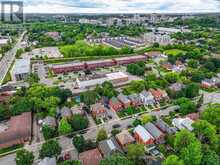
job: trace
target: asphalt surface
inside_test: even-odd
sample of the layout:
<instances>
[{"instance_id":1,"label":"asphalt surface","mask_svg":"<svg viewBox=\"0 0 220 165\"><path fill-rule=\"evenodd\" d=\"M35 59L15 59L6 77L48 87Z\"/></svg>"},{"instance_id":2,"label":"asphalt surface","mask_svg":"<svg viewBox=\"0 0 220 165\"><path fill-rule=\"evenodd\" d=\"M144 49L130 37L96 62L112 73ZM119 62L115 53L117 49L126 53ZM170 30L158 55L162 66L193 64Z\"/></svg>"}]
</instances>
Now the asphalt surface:
<instances>
[{"instance_id":1,"label":"asphalt surface","mask_svg":"<svg viewBox=\"0 0 220 165\"><path fill-rule=\"evenodd\" d=\"M21 48L21 43L23 38L26 33L26 31L24 31L19 38L15 46L5 54L2 58L0 62L0 85L2 84L4 79L7 74L7 73L15 58L16 53L19 48Z\"/></svg>"}]
</instances>

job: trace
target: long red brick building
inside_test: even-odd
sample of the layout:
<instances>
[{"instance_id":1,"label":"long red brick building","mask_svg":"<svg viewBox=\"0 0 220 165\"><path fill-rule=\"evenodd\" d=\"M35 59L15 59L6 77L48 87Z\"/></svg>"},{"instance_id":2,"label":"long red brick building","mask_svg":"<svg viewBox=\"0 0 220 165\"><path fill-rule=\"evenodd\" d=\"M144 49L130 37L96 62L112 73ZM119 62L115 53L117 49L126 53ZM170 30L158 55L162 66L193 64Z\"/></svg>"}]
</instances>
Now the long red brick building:
<instances>
[{"instance_id":1,"label":"long red brick building","mask_svg":"<svg viewBox=\"0 0 220 165\"><path fill-rule=\"evenodd\" d=\"M90 70L94 69L99 68L109 67L117 65L125 65L141 61L145 61L147 57L142 55L137 55L139 56L133 56L123 57L111 59L103 60L99 60L84 62L71 63L61 64L52 65L51 70L56 74L58 74L70 72L74 72L84 70Z\"/></svg>"}]
</instances>

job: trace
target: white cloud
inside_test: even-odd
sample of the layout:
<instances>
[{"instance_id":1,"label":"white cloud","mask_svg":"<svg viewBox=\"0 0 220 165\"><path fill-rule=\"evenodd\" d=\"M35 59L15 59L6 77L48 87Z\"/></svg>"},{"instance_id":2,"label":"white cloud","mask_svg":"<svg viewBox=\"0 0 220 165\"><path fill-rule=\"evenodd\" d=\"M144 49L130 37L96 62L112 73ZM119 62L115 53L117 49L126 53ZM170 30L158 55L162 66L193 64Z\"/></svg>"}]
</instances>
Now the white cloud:
<instances>
[{"instance_id":1,"label":"white cloud","mask_svg":"<svg viewBox=\"0 0 220 165\"><path fill-rule=\"evenodd\" d=\"M24 0L25 4L24 11L30 13L40 13L38 12L45 13L141 13L164 12L220 12L220 1L216 0Z\"/></svg>"}]
</instances>

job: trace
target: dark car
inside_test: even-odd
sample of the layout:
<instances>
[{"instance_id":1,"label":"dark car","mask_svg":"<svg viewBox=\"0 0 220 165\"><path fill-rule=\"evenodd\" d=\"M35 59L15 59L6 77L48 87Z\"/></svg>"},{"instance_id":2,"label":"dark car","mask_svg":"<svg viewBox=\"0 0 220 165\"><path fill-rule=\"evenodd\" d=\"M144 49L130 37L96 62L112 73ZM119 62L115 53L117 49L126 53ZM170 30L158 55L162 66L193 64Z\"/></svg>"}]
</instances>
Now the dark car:
<instances>
[{"instance_id":1,"label":"dark car","mask_svg":"<svg viewBox=\"0 0 220 165\"><path fill-rule=\"evenodd\" d=\"M115 124L111 127L116 128L118 128L122 125L118 124Z\"/></svg>"}]
</instances>

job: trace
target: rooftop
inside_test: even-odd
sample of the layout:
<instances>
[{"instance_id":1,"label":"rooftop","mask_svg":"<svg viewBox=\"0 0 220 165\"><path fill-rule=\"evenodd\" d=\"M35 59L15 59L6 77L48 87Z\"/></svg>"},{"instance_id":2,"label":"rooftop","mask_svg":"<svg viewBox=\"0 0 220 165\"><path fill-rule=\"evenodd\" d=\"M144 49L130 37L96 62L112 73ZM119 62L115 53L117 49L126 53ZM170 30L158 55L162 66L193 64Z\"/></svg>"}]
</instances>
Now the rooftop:
<instances>
[{"instance_id":1,"label":"rooftop","mask_svg":"<svg viewBox=\"0 0 220 165\"><path fill-rule=\"evenodd\" d=\"M30 59L17 59L15 62L14 67L13 65L12 71L14 74L18 74L29 73L30 71Z\"/></svg>"},{"instance_id":2,"label":"rooftop","mask_svg":"<svg viewBox=\"0 0 220 165\"><path fill-rule=\"evenodd\" d=\"M102 156L98 149L97 148L95 149L89 150L81 153L79 154L79 158L82 162L83 165L99 165L100 160L101 162Z\"/></svg>"},{"instance_id":3,"label":"rooftop","mask_svg":"<svg viewBox=\"0 0 220 165\"><path fill-rule=\"evenodd\" d=\"M151 135L143 126L139 125L136 127L135 126L134 132L138 134L142 139L145 143L147 141L154 138L151 136Z\"/></svg>"}]
</instances>

